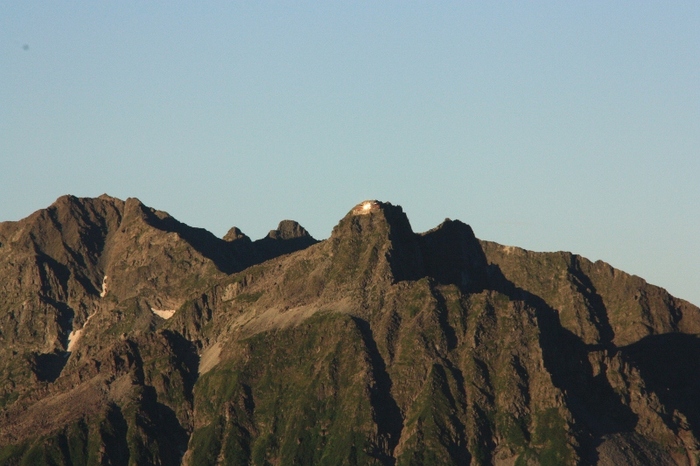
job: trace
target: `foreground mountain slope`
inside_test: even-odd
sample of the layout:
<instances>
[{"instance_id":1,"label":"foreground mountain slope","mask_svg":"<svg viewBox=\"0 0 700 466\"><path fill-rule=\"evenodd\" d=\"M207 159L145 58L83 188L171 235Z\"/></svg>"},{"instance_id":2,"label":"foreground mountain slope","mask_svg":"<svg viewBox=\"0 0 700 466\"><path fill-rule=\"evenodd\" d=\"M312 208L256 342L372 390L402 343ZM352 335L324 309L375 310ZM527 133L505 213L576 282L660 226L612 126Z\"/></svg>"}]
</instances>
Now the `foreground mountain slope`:
<instances>
[{"instance_id":1,"label":"foreground mountain slope","mask_svg":"<svg viewBox=\"0 0 700 466\"><path fill-rule=\"evenodd\" d=\"M700 405L694 396L700 386L698 333L700 309L632 276L569 253L537 253L477 240L469 226L449 219L432 231L415 235L402 208L370 200L357 206L340 221L329 239L317 244L299 225L285 221L265 239L253 243L234 228L222 241L131 200L66 198L20 222L0 224L0 267L5 277L0 316L8 353L3 371L4 407L0 417L0 463L111 464L697 464ZM69 335L84 330L67 352Z\"/></svg>"}]
</instances>

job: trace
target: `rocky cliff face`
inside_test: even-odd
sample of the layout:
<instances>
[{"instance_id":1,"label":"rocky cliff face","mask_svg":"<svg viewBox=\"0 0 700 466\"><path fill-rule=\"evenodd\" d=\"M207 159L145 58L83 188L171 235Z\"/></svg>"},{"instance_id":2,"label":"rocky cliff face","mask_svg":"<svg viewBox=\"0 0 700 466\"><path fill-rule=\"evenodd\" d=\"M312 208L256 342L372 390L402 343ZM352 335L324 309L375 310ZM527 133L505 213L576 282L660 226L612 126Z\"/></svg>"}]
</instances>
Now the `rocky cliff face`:
<instances>
[{"instance_id":1,"label":"rocky cliff face","mask_svg":"<svg viewBox=\"0 0 700 466\"><path fill-rule=\"evenodd\" d=\"M131 199L124 201L104 196L96 199L65 198L23 220L0 225L0 464L505 464L624 464L695 465L698 461L700 365L700 309L611 266L567 253L537 253L477 240L468 224L447 220L432 231L416 235L401 207L375 201L358 205L341 220L328 240L317 242L296 222L284 221L264 239L252 241L235 227L222 240Z\"/></svg>"}]
</instances>

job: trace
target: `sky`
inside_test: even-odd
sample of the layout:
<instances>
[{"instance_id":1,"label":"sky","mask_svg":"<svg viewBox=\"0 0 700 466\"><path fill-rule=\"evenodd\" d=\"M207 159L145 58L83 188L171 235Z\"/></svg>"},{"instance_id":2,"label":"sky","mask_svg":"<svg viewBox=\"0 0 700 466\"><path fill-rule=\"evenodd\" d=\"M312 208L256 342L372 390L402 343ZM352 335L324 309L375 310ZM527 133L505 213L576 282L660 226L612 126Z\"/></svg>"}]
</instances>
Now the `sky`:
<instances>
[{"instance_id":1,"label":"sky","mask_svg":"<svg viewBox=\"0 0 700 466\"><path fill-rule=\"evenodd\" d=\"M448 217L470 224L479 238L538 251L570 251L640 276L679 297L700 304L700 2L602 2L427 2L401 1L257 2L45 2L0 2L0 220L20 220L63 195L134 197L183 221L222 236L234 224L254 239L263 237L283 219L295 219L321 240L353 206L367 198L401 204L416 232L430 230Z\"/></svg>"}]
</instances>

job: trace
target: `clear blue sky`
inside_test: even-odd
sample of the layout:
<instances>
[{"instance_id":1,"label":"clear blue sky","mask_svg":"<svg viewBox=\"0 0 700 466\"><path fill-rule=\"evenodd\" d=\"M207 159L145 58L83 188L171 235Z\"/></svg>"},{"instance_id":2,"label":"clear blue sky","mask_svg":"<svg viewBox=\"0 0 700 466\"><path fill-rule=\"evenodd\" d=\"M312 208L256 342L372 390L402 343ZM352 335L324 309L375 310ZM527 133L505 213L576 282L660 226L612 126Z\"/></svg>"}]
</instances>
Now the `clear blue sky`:
<instances>
[{"instance_id":1,"label":"clear blue sky","mask_svg":"<svg viewBox=\"0 0 700 466\"><path fill-rule=\"evenodd\" d=\"M195 2L0 2L0 220L17 220L52 203L59 195L135 197L188 223L222 235L234 224L255 239L263 236L283 218L297 219L317 238L327 238L336 222L357 203L370 197L402 205L416 231L426 231L448 217L469 223L480 238L540 251L566 250L609 262L700 306L700 2Z\"/></svg>"}]
</instances>

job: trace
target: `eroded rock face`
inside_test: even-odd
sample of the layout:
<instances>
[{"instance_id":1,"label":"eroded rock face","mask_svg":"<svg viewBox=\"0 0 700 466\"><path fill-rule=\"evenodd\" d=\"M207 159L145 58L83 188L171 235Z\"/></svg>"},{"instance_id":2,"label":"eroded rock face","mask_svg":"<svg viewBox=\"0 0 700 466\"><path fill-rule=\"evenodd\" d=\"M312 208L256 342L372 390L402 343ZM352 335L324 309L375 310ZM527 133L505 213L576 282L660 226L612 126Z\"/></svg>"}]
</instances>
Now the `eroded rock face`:
<instances>
[{"instance_id":1,"label":"eroded rock face","mask_svg":"<svg viewBox=\"0 0 700 466\"><path fill-rule=\"evenodd\" d=\"M168 317L208 281L222 279L233 271L238 271L279 254L260 242L228 242L216 238L209 232L182 224L165 213L145 206L136 199L120 200L104 195L94 199L63 196L50 206L18 222L0 222L0 350L7 377L0 379L0 401L17 399L35 381L52 381L60 375L69 352L80 358L80 345L89 345L90 338L102 340L101 332L129 316L122 332L128 333L146 331L154 325L146 312L155 309L162 312L150 312L163 318ZM275 248L289 252L300 246L280 238ZM306 243L316 242L307 234Z\"/></svg>"},{"instance_id":2,"label":"eroded rock face","mask_svg":"<svg viewBox=\"0 0 700 466\"><path fill-rule=\"evenodd\" d=\"M449 219L430 232L415 234L402 208L378 201L361 202L338 223L329 239L318 243L296 222L284 221L264 239L252 241L235 227L222 240L131 199L122 201L103 195L95 200L67 197L21 221L0 223L0 457L4 462L202 464L696 464L700 426L700 339L700 309L634 276L568 253L537 253L478 240L468 225Z\"/></svg>"}]
</instances>

